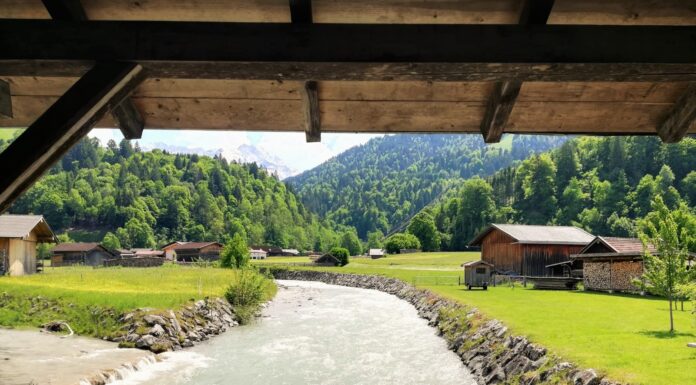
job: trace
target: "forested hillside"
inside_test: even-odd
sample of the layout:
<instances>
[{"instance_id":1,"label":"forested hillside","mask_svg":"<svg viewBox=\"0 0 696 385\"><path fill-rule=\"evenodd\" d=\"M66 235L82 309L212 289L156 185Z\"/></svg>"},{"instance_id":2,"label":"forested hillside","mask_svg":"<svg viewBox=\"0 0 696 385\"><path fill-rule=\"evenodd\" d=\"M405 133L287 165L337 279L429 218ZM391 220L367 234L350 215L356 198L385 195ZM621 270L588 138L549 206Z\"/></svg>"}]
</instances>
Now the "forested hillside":
<instances>
[{"instance_id":1,"label":"forested hillside","mask_svg":"<svg viewBox=\"0 0 696 385\"><path fill-rule=\"evenodd\" d=\"M503 142L497 145L485 145L479 135L433 135L399 135L373 139L364 145L351 149L315 168L287 180L297 191L302 200L309 209L335 222L356 227L359 237L366 239L371 232L373 237L387 233L395 227L405 225L411 216L438 197L452 183L477 175L485 176L510 165L516 160L524 159L537 152L542 152L557 146L564 141L565 137L543 136L506 136Z\"/></svg>"},{"instance_id":2,"label":"forested hillside","mask_svg":"<svg viewBox=\"0 0 696 385\"><path fill-rule=\"evenodd\" d=\"M530 157L516 166L502 170L485 179L476 178L465 181L437 204L427 210L440 233L441 247L445 249L462 249L488 222L507 222L535 224L577 225L596 235L635 236L636 220L645 217L651 210L651 202L658 194L672 210L681 209L684 220L689 222L696 238L696 217L693 213L696 205L696 139L688 138L677 144L665 145L657 137L584 137L570 140L554 151Z\"/></svg>"},{"instance_id":3,"label":"forested hillside","mask_svg":"<svg viewBox=\"0 0 696 385\"><path fill-rule=\"evenodd\" d=\"M11 213L41 213L58 233L69 229L71 235L82 240L101 241L103 235L108 246L137 247L151 247L175 240L202 241L226 241L236 233L242 233L250 244L268 244L305 250L324 249L337 242L337 235L314 214L307 211L285 184L254 163L248 164L228 163L224 158L193 155L174 155L158 150L144 152L124 140L118 145L111 140L106 148L100 146L98 140L84 139L12 206ZM0 140L0 151L9 143L5 140Z\"/></svg>"}]
</instances>

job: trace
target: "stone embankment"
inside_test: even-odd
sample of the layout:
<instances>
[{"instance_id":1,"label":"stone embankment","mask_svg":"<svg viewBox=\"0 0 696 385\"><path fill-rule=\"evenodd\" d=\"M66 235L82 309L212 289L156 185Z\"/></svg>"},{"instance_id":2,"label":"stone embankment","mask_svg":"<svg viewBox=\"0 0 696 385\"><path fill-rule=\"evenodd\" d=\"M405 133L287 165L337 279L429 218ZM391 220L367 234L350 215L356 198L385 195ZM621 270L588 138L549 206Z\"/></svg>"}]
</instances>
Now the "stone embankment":
<instances>
[{"instance_id":1,"label":"stone embankment","mask_svg":"<svg viewBox=\"0 0 696 385\"><path fill-rule=\"evenodd\" d=\"M134 347L158 353L192 346L198 342L206 340L225 331L229 328L238 325L232 306L226 301L220 298L200 300L177 311L170 310L165 312L153 313L151 309L141 309L125 314L119 321L123 324L116 336L106 339L119 343L121 347Z\"/></svg>"},{"instance_id":2,"label":"stone embankment","mask_svg":"<svg viewBox=\"0 0 696 385\"><path fill-rule=\"evenodd\" d=\"M377 290L394 295L410 303L417 309L420 316L429 321L430 325L437 328L440 334L447 342L450 349L456 353L475 376L479 384L521 384L525 385L548 384L598 385L619 385L605 378L592 369L582 369L549 354L544 347L532 343L524 337L511 335L507 328L499 321L484 318L477 310L443 298L431 292L416 288L400 280L376 276L331 273L327 272L277 269L271 268L270 273L277 279L315 281L323 282L328 284Z\"/></svg>"}]
</instances>

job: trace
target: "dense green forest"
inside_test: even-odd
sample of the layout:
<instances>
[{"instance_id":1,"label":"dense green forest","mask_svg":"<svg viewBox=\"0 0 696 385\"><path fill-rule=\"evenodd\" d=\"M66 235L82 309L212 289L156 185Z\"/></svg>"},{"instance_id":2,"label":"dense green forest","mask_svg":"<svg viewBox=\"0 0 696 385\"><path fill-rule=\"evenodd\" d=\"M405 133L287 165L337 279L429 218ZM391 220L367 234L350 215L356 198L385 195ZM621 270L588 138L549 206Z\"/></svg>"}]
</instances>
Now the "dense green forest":
<instances>
[{"instance_id":1,"label":"dense green forest","mask_svg":"<svg viewBox=\"0 0 696 385\"><path fill-rule=\"evenodd\" d=\"M77 240L90 241L103 241L110 247L153 247L173 240L196 241L227 241L240 232L250 244L268 244L305 250L324 250L338 243L339 237L333 230L333 225L323 222L305 208L285 184L255 164L240 164L217 157L171 154L158 150L144 152L124 139L119 145L112 140L103 148L97 139L86 138L77 145L13 205L10 212L43 214L53 228L59 232L68 230L68 234ZM0 139L0 152L10 141Z\"/></svg>"},{"instance_id":2,"label":"dense green forest","mask_svg":"<svg viewBox=\"0 0 696 385\"><path fill-rule=\"evenodd\" d=\"M670 209L680 211L684 220L689 222L696 242L696 216L693 211L696 204L696 139L688 138L677 144L662 144L657 137L583 137L568 141L558 148L547 153L532 156L515 166L504 169L484 179L472 178L462 183L425 211L438 229L441 249L462 249L488 222L539 224L577 225L596 235L635 236L636 220L643 218L650 212L652 200L659 195Z\"/></svg>"},{"instance_id":3,"label":"dense green forest","mask_svg":"<svg viewBox=\"0 0 696 385\"><path fill-rule=\"evenodd\" d=\"M553 148L565 141L566 137L548 136L506 136L501 144L486 146L479 135L424 134L390 136L374 139L363 145L351 149L315 168L287 180L297 191L305 205L312 211L337 223L355 227L361 239L366 239L390 232L394 228L404 227L413 215L437 198L453 184L476 175L487 176L533 154Z\"/></svg>"}]
</instances>

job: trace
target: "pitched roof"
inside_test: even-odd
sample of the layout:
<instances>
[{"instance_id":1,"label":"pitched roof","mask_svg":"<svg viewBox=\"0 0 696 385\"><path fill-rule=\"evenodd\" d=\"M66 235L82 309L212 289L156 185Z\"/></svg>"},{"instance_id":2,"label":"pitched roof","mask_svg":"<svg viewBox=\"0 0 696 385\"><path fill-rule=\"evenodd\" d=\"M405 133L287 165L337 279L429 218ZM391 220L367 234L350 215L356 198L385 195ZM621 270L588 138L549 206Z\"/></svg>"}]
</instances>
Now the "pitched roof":
<instances>
[{"instance_id":1,"label":"pitched roof","mask_svg":"<svg viewBox=\"0 0 696 385\"><path fill-rule=\"evenodd\" d=\"M55 246L51 251L55 253L58 252L88 252L95 249L100 248L106 251L108 251L98 243L94 242L85 243L83 242L78 242L76 243L62 243Z\"/></svg>"},{"instance_id":2,"label":"pitched roof","mask_svg":"<svg viewBox=\"0 0 696 385\"><path fill-rule=\"evenodd\" d=\"M0 215L0 238L26 238L32 231L36 230L37 235L39 242L55 242L56 238L55 235L46 221L41 215L13 215L8 214L4 215Z\"/></svg>"},{"instance_id":3,"label":"pitched roof","mask_svg":"<svg viewBox=\"0 0 696 385\"><path fill-rule=\"evenodd\" d=\"M189 242L177 241L172 241L174 242L170 242L162 246L161 249L164 250L168 248L172 248L176 246L188 243Z\"/></svg>"},{"instance_id":4,"label":"pitched roof","mask_svg":"<svg viewBox=\"0 0 696 385\"><path fill-rule=\"evenodd\" d=\"M579 254L584 254L596 244L601 244L616 253L630 253L643 254L643 245L640 239L636 238L612 237L596 236L593 241L580 251ZM652 252L657 251L653 245L648 245L648 250Z\"/></svg>"},{"instance_id":5,"label":"pitched roof","mask_svg":"<svg viewBox=\"0 0 696 385\"><path fill-rule=\"evenodd\" d=\"M580 245L585 246L594 239L593 235L577 227L571 226L552 226L530 225L508 224L491 224L488 228L481 232L475 239L470 242L470 245L480 245L484 237L494 229L498 229L517 241L517 243L526 244L548 244L571 245Z\"/></svg>"},{"instance_id":6,"label":"pitched roof","mask_svg":"<svg viewBox=\"0 0 696 385\"><path fill-rule=\"evenodd\" d=\"M173 247L173 250L197 250L210 245L215 244L221 246L223 245L218 242L187 242Z\"/></svg>"}]
</instances>

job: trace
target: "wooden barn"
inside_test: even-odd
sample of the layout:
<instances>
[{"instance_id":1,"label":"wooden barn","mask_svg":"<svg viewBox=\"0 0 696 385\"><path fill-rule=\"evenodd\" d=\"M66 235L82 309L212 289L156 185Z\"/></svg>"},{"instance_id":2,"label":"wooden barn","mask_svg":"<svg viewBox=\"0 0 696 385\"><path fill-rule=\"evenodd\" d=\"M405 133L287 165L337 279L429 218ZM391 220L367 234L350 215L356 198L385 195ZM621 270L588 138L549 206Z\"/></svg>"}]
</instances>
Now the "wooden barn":
<instances>
[{"instance_id":1,"label":"wooden barn","mask_svg":"<svg viewBox=\"0 0 696 385\"><path fill-rule=\"evenodd\" d=\"M175 253L174 248L180 245L187 243L187 242L178 241L174 241L166 244L162 246L161 250L164 252L165 259L170 260L174 260L175 258Z\"/></svg>"},{"instance_id":2,"label":"wooden barn","mask_svg":"<svg viewBox=\"0 0 696 385\"><path fill-rule=\"evenodd\" d=\"M64 243L56 245L51 251L52 255L51 260L51 265L55 267L75 265L102 266L105 260L114 258L114 254L98 243L91 242L87 243L77 242L79 243Z\"/></svg>"},{"instance_id":3,"label":"wooden barn","mask_svg":"<svg viewBox=\"0 0 696 385\"><path fill-rule=\"evenodd\" d=\"M643 274L643 258L644 248L642 242L637 238L602 237L598 236L577 254L572 255L573 260L582 262L584 288L588 290L630 292L637 292L638 288L631 282ZM651 253L657 252L653 246L649 244L648 249ZM689 261L694 259L694 254L689 254Z\"/></svg>"},{"instance_id":4,"label":"wooden barn","mask_svg":"<svg viewBox=\"0 0 696 385\"><path fill-rule=\"evenodd\" d=\"M220 242L188 242L175 246L173 249L176 261L183 262L195 262L200 260L211 261L218 260L223 246Z\"/></svg>"},{"instance_id":5,"label":"wooden barn","mask_svg":"<svg viewBox=\"0 0 696 385\"><path fill-rule=\"evenodd\" d=\"M547 265L569 260L571 254L577 253L593 240L593 236L580 228L567 226L549 226L502 224L491 224L488 228L481 232L469 245L481 247L481 259L493 265L498 273L502 273L529 276L546 276L548 272Z\"/></svg>"},{"instance_id":6,"label":"wooden barn","mask_svg":"<svg viewBox=\"0 0 696 385\"><path fill-rule=\"evenodd\" d=\"M50 227L42 216L34 215L0 215L0 275L8 274L16 276L35 273L37 269L36 247L37 243L50 242L56 242L56 238Z\"/></svg>"}]
</instances>

